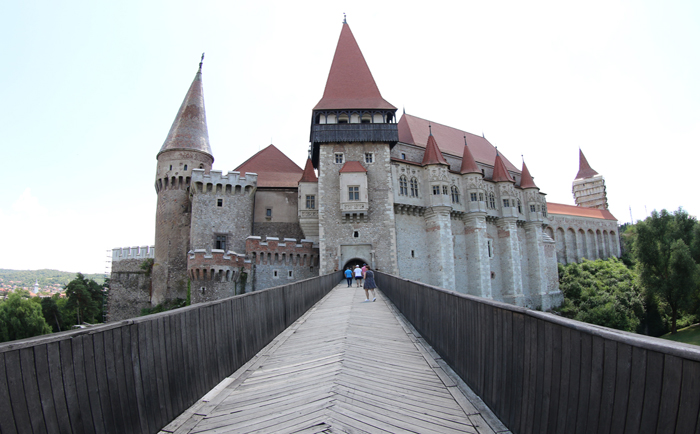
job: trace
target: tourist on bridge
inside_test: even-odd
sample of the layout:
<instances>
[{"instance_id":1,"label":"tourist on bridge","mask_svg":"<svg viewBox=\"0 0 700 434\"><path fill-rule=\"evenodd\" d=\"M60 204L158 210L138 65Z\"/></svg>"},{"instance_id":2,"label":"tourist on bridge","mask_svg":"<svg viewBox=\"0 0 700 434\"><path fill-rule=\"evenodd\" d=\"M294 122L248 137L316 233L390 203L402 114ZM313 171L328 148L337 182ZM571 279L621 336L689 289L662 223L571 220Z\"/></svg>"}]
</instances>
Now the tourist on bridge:
<instances>
[{"instance_id":1,"label":"tourist on bridge","mask_svg":"<svg viewBox=\"0 0 700 434\"><path fill-rule=\"evenodd\" d=\"M365 274L364 285L364 289L366 296L366 302L368 302L370 297L369 291L373 292L372 293L372 302L376 301L376 295L374 291L376 285L373 272L369 266L365 265L366 269Z\"/></svg>"},{"instance_id":2,"label":"tourist on bridge","mask_svg":"<svg viewBox=\"0 0 700 434\"><path fill-rule=\"evenodd\" d=\"M352 285L352 281L353 273L350 269L350 267L346 267L346 269L344 272L345 277L347 281L348 287L351 287Z\"/></svg>"},{"instance_id":3,"label":"tourist on bridge","mask_svg":"<svg viewBox=\"0 0 700 434\"><path fill-rule=\"evenodd\" d=\"M361 287L363 278L362 271L358 263L355 267L354 272L355 279L356 281L356 285L357 287Z\"/></svg>"}]
</instances>

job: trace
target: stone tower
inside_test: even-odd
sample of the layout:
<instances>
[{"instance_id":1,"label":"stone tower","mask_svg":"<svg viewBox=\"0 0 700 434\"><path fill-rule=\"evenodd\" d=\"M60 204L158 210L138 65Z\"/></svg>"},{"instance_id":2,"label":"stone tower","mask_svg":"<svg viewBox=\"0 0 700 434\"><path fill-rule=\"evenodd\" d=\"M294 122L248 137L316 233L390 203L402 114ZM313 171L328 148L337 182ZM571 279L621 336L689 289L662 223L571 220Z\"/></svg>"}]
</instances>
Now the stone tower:
<instances>
[{"instance_id":1,"label":"stone tower","mask_svg":"<svg viewBox=\"0 0 700 434\"><path fill-rule=\"evenodd\" d=\"M157 167L155 187L158 196L156 213L155 254L152 281L151 305L154 305L173 298L185 298L187 293L187 254L190 248L191 205L189 191L193 169L201 169L208 174L211 170L214 159L210 147L206 119L202 85L202 62L170 129L169 133L157 156Z\"/></svg>"},{"instance_id":2,"label":"stone tower","mask_svg":"<svg viewBox=\"0 0 700 434\"><path fill-rule=\"evenodd\" d=\"M396 108L383 99L348 24L344 21L322 99L313 109L310 140L312 163L318 171L318 203L320 274L330 273L354 262L364 262L382 271L398 274L390 151L398 140L398 130L395 121Z\"/></svg>"},{"instance_id":3,"label":"stone tower","mask_svg":"<svg viewBox=\"0 0 700 434\"><path fill-rule=\"evenodd\" d=\"M605 183L604 178L594 170L590 166L581 150L579 150L579 170L572 185L572 192L577 206L589 208L606 209L608 208Z\"/></svg>"}]
</instances>

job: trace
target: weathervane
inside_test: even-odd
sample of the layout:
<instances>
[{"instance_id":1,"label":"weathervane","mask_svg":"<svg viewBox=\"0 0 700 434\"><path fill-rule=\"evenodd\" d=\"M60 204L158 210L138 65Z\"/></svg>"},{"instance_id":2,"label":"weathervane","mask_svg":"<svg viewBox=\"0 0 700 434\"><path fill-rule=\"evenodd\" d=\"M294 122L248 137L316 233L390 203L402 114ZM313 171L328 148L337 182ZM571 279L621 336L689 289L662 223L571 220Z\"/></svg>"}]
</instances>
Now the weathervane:
<instances>
[{"instance_id":1,"label":"weathervane","mask_svg":"<svg viewBox=\"0 0 700 434\"><path fill-rule=\"evenodd\" d=\"M199 70L201 73L203 61L205 55L204 51L201 56L200 62L199 65Z\"/></svg>"},{"instance_id":2,"label":"weathervane","mask_svg":"<svg viewBox=\"0 0 700 434\"><path fill-rule=\"evenodd\" d=\"M343 24L347 24L346 18L346 14L344 11L343 15L344 17Z\"/></svg>"}]
</instances>

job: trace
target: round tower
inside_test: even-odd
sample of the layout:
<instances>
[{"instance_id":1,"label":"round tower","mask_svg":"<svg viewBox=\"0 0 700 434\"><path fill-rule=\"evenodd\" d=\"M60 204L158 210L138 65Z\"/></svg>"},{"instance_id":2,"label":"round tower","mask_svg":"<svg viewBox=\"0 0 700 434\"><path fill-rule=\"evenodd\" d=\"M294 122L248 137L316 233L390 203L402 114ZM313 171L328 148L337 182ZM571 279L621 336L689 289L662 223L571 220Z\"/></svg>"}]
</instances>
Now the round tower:
<instances>
[{"instance_id":1,"label":"round tower","mask_svg":"<svg viewBox=\"0 0 700 434\"><path fill-rule=\"evenodd\" d=\"M158 197L156 214L155 255L152 276L152 286L151 303L155 305L174 298L187 298L187 253L190 248L191 207L189 191L193 169L201 169L209 174L214 160L209 143L202 86L202 62L177 114L167 137L157 156L157 168L155 186Z\"/></svg>"}]
</instances>

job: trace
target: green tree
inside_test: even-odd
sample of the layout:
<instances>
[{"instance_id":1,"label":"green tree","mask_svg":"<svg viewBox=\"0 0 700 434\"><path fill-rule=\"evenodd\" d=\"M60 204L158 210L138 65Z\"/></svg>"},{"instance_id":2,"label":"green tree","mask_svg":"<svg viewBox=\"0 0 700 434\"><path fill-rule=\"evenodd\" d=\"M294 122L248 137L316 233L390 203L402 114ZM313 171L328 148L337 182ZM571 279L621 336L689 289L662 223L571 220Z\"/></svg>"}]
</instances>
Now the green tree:
<instances>
[{"instance_id":1,"label":"green tree","mask_svg":"<svg viewBox=\"0 0 700 434\"><path fill-rule=\"evenodd\" d=\"M10 294L7 299L0 304L0 341L6 341L27 338L44 334L51 333L51 329L46 322L42 313L41 304L35 302L25 297L26 291L19 290Z\"/></svg>"},{"instance_id":2,"label":"green tree","mask_svg":"<svg viewBox=\"0 0 700 434\"><path fill-rule=\"evenodd\" d=\"M664 209L660 212L654 211L649 218L636 224L635 234L632 240L633 250L641 282L645 289L659 297L666 305L670 311L672 335L676 333L679 314L691 307L697 292L697 279L698 267L691 248L696 249L699 241L695 238L700 236L697 220L685 211L680 209L671 214Z\"/></svg>"},{"instance_id":3,"label":"green tree","mask_svg":"<svg viewBox=\"0 0 700 434\"><path fill-rule=\"evenodd\" d=\"M559 311L563 316L585 322L632 332L638 331L645 313L643 295L636 281L636 274L621 261L615 258L607 260L585 261L579 264L575 263L560 267L560 287L566 299Z\"/></svg>"},{"instance_id":4,"label":"green tree","mask_svg":"<svg viewBox=\"0 0 700 434\"><path fill-rule=\"evenodd\" d=\"M77 273L76 278L67 284L65 288L68 301L65 306L69 309L75 309L76 314L77 324L80 324L84 322L93 323L102 321L103 288L92 279L87 279L81 273Z\"/></svg>"},{"instance_id":5,"label":"green tree","mask_svg":"<svg viewBox=\"0 0 700 434\"><path fill-rule=\"evenodd\" d=\"M58 332L66 329L63 319L63 315L57 303L58 296L54 295L53 297L46 297L41 299L42 313L46 322L51 326L53 332Z\"/></svg>"}]
</instances>

